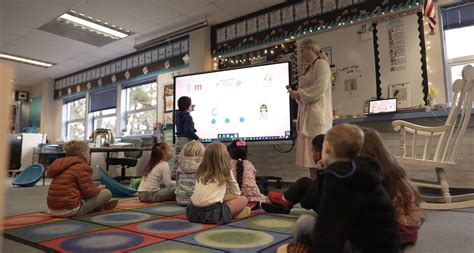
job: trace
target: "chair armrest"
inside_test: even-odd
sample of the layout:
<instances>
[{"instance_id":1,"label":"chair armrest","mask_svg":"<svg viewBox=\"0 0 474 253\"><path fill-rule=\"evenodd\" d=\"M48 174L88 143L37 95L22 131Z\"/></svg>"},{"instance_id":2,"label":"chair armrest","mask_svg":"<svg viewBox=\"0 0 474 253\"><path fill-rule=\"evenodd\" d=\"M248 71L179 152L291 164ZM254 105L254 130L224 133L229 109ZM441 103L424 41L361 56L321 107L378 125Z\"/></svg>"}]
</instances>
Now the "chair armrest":
<instances>
[{"instance_id":1,"label":"chair armrest","mask_svg":"<svg viewBox=\"0 0 474 253\"><path fill-rule=\"evenodd\" d=\"M411 123L406 121L400 120L396 120L392 122L392 127L393 127L395 131L399 131L402 126L406 128L406 131L410 133L414 133L414 130L417 130L420 135L426 135L426 134L430 135L430 133L439 133L433 135L438 135L443 133L448 130L451 126L450 124L446 124L441 126L431 127L423 126Z\"/></svg>"}]
</instances>

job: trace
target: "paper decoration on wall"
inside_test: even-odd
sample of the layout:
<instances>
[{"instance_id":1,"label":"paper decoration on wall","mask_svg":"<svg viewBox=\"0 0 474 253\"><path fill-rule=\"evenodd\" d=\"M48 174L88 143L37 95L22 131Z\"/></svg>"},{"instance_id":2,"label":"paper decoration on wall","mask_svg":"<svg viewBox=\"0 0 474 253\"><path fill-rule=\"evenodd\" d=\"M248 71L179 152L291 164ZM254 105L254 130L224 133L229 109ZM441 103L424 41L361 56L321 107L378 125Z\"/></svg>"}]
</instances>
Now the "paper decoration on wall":
<instances>
[{"instance_id":1,"label":"paper decoration on wall","mask_svg":"<svg viewBox=\"0 0 474 253\"><path fill-rule=\"evenodd\" d=\"M165 72L184 67L189 64L189 54L187 54L189 47L189 35L184 36L143 51L130 54L119 59L110 61L106 63L88 70L80 71L76 74L59 78L54 81L54 97L55 99L81 92L85 89L92 90L97 87L109 85L128 80L135 77L143 75L148 75L153 72ZM166 56L166 46L171 45L171 49ZM160 55L163 58L159 59Z\"/></svg>"},{"instance_id":2,"label":"paper decoration on wall","mask_svg":"<svg viewBox=\"0 0 474 253\"><path fill-rule=\"evenodd\" d=\"M231 40L235 38L236 34L236 26L235 24L231 24L233 25L226 26L226 40Z\"/></svg>"},{"instance_id":3,"label":"paper decoration on wall","mask_svg":"<svg viewBox=\"0 0 474 253\"><path fill-rule=\"evenodd\" d=\"M406 108L411 106L410 99L409 87L409 83L402 83L398 84L393 84L388 86L388 90L389 94L388 93L389 98L397 98L398 108Z\"/></svg>"},{"instance_id":4,"label":"paper decoration on wall","mask_svg":"<svg viewBox=\"0 0 474 253\"><path fill-rule=\"evenodd\" d=\"M259 16L258 17L258 32L266 30L270 27L269 26L268 14L264 14Z\"/></svg>"},{"instance_id":5,"label":"paper decoration on wall","mask_svg":"<svg viewBox=\"0 0 474 253\"><path fill-rule=\"evenodd\" d=\"M315 16L321 14L322 11L321 2L320 0L310 0L308 3L308 16Z\"/></svg>"},{"instance_id":6,"label":"paper decoration on wall","mask_svg":"<svg viewBox=\"0 0 474 253\"><path fill-rule=\"evenodd\" d=\"M290 6L283 8L281 12L282 18L282 24L288 24L293 22L294 20L294 15L293 6Z\"/></svg>"},{"instance_id":7,"label":"paper decoration on wall","mask_svg":"<svg viewBox=\"0 0 474 253\"><path fill-rule=\"evenodd\" d=\"M281 11L279 8L278 10L271 12L270 13L270 28L274 28L280 26L282 24L281 15Z\"/></svg>"},{"instance_id":8,"label":"paper decoration on wall","mask_svg":"<svg viewBox=\"0 0 474 253\"><path fill-rule=\"evenodd\" d=\"M402 19L398 19L394 20L391 20L387 23L389 36L390 63L390 71L394 72L395 71L400 71L406 69L406 53L404 32L403 23Z\"/></svg>"},{"instance_id":9,"label":"paper decoration on wall","mask_svg":"<svg viewBox=\"0 0 474 253\"><path fill-rule=\"evenodd\" d=\"M323 0L322 3L322 12L325 13L333 11L337 9L337 7L336 0Z\"/></svg>"},{"instance_id":10,"label":"paper decoration on wall","mask_svg":"<svg viewBox=\"0 0 474 253\"><path fill-rule=\"evenodd\" d=\"M172 111L173 109L173 103L174 99L172 95L170 96L166 96L165 99L165 112Z\"/></svg>"},{"instance_id":11,"label":"paper decoration on wall","mask_svg":"<svg viewBox=\"0 0 474 253\"><path fill-rule=\"evenodd\" d=\"M246 28L246 21L241 21L236 24L236 36L237 38L246 36L247 33Z\"/></svg>"},{"instance_id":12,"label":"paper decoration on wall","mask_svg":"<svg viewBox=\"0 0 474 253\"><path fill-rule=\"evenodd\" d=\"M165 113L164 116L164 124L168 125L169 124L173 124L173 112L167 112L169 113Z\"/></svg>"},{"instance_id":13,"label":"paper decoration on wall","mask_svg":"<svg viewBox=\"0 0 474 253\"><path fill-rule=\"evenodd\" d=\"M252 17L254 18L247 19L246 23L247 25L247 35L249 35L257 32L257 19L256 17Z\"/></svg>"},{"instance_id":14,"label":"paper decoration on wall","mask_svg":"<svg viewBox=\"0 0 474 253\"><path fill-rule=\"evenodd\" d=\"M308 14L307 11L307 6L305 1L303 1L303 2L295 4L294 7L295 16L295 20L299 20L306 19Z\"/></svg>"}]
</instances>

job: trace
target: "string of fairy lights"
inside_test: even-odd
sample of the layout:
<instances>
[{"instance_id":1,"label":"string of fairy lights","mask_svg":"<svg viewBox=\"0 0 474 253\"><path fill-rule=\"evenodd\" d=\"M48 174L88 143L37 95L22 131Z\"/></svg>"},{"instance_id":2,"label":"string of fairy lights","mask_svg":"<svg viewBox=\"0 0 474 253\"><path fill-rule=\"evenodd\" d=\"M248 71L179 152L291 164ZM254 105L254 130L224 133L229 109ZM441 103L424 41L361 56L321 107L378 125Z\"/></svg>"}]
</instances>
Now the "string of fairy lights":
<instances>
[{"instance_id":1,"label":"string of fairy lights","mask_svg":"<svg viewBox=\"0 0 474 253\"><path fill-rule=\"evenodd\" d=\"M334 21L326 25L321 25L307 28L302 31L296 31L288 34L288 36L277 41L269 42L274 44L262 49L235 54L231 51L237 52L240 48L232 49L229 53L216 55L213 56L213 69L216 70L224 68L243 66L251 64L254 62L268 61L267 57L274 55L280 50L284 50L288 47L290 42L295 46L298 39L314 35L318 33L325 32L335 29L339 29L348 25L352 25L369 21L374 22L380 22L395 18L397 18L418 12L420 9L421 0L415 0L404 5L402 4L390 9L380 10L382 9L377 9L370 13L363 13L360 15L337 21Z\"/></svg>"}]
</instances>

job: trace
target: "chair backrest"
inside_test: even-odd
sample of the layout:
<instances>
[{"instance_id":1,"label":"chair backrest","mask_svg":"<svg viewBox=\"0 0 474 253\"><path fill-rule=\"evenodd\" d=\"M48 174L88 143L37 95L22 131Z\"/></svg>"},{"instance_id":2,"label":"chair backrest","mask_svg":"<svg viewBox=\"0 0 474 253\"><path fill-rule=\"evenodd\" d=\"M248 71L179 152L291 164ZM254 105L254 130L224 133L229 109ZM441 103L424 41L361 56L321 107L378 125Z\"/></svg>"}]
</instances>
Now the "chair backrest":
<instances>
[{"instance_id":1,"label":"chair backrest","mask_svg":"<svg viewBox=\"0 0 474 253\"><path fill-rule=\"evenodd\" d=\"M143 152L141 151L128 151L123 153L125 157L135 158L139 158L141 157ZM134 147L142 147L143 143L143 140L139 138L135 138L137 139L129 139L123 142L131 143L133 146Z\"/></svg>"},{"instance_id":2,"label":"chair backrest","mask_svg":"<svg viewBox=\"0 0 474 253\"><path fill-rule=\"evenodd\" d=\"M438 141L433 158L434 161L450 162L454 163L460 147L463 136L469 124L472 109L473 97L472 92L474 84L474 67L468 65L463 68L463 79L455 81L452 86L453 92L453 99L451 108L445 124L449 124L450 126L449 130L442 134Z\"/></svg>"}]
</instances>

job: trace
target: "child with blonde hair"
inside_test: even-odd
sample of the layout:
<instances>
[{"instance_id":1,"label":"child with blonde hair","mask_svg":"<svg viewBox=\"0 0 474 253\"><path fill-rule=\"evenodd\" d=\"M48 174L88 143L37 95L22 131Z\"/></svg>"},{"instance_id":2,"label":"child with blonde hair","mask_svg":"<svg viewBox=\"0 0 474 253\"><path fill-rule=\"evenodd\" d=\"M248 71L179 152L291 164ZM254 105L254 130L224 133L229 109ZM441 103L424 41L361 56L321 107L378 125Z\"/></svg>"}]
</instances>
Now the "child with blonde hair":
<instances>
[{"instance_id":1,"label":"child with blonde hair","mask_svg":"<svg viewBox=\"0 0 474 253\"><path fill-rule=\"evenodd\" d=\"M171 179L171 174L169 165L167 161L172 158L171 150L167 144L163 142L154 145L151 152L150 159L145 168L138 190L138 197L141 202L158 202L175 199L175 190L176 182Z\"/></svg>"},{"instance_id":2,"label":"child with blonde hair","mask_svg":"<svg viewBox=\"0 0 474 253\"><path fill-rule=\"evenodd\" d=\"M177 181L176 194L176 200L179 205L183 205L188 206L191 202L190 198L192 194L193 194L196 182L196 173L198 168L202 161L203 156L205 149L204 145L199 141L192 141L185 144L181 152L178 157L176 176Z\"/></svg>"},{"instance_id":3,"label":"child with blonde hair","mask_svg":"<svg viewBox=\"0 0 474 253\"><path fill-rule=\"evenodd\" d=\"M231 159L232 172L234 176L235 176L243 196L247 197L249 203L249 207L253 208L259 206L260 203L265 202L266 198L260 191L257 185L256 180L256 174L257 172L253 164L247 158L248 149L245 141L241 140L234 140L229 144L228 149Z\"/></svg>"},{"instance_id":4,"label":"child with blonde hair","mask_svg":"<svg viewBox=\"0 0 474 253\"><path fill-rule=\"evenodd\" d=\"M224 224L229 222L234 218L242 218L247 217L250 213L250 208L246 206L248 202L246 197L242 196L237 182L231 170L230 158L225 145L219 142L214 142L208 145L204 154L202 162L198 168L196 176L196 185L193 193L191 197L191 202L186 211L187 219L191 222L210 224Z\"/></svg>"},{"instance_id":5,"label":"child with blonde hair","mask_svg":"<svg viewBox=\"0 0 474 253\"><path fill-rule=\"evenodd\" d=\"M66 153L66 157L54 161L48 168L46 177L53 178L51 185L49 186L47 198L48 212L50 215L60 217L67 217L87 214L93 211L102 209L111 210L118 204L118 200L111 200L112 195L109 189L105 189L104 185L94 186L92 179L92 169L89 165L90 160L89 145L83 141L72 140L64 145L64 149Z\"/></svg>"}]
</instances>

